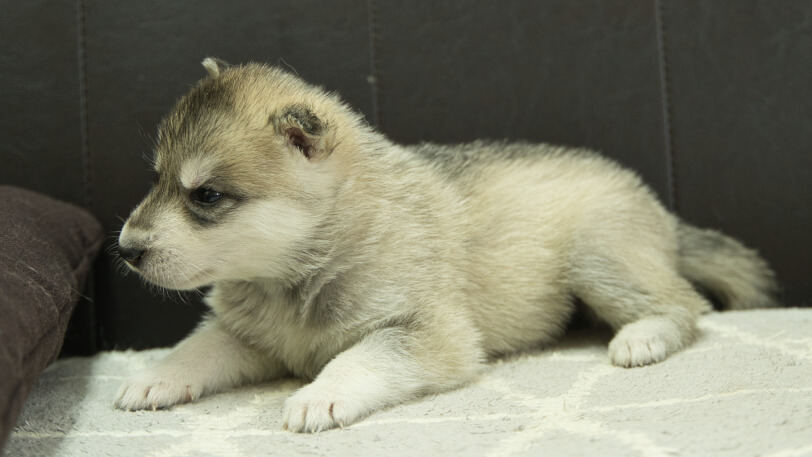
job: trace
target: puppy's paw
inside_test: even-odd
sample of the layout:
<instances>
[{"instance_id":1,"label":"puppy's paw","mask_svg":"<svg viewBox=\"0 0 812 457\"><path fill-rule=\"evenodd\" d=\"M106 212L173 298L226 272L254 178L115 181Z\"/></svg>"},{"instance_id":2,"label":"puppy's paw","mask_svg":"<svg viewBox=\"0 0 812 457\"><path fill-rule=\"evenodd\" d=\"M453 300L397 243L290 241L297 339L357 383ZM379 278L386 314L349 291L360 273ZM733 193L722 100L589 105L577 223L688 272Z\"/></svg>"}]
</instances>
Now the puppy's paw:
<instances>
[{"instance_id":1,"label":"puppy's paw","mask_svg":"<svg viewBox=\"0 0 812 457\"><path fill-rule=\"evenodd\" d=\"M659 337L655 335L628 335L618 334L609 344L609 357L615 365L628 368L633 367L639 367L663 361L667 353L667 347L665 342Z\"/></svg>"},{"instance_id":2,"label":"puppy's paw","mask_svg":"<svg viewBox=\"0 0 812 457\"><path fill-rule=\"evenodd\" d=\"M202 395L202 387L197 384L185 381L181 378L153 376L144 376L123 384L119 391L115 404L116 408L130 411L146 409L156 410L160 408L166 408L181 403L196 401Z\"/></svg>"},{"instance_id":3,"label":"puppy's paw","mask_svg":"<svg viewBox=\"0 0 812 457\"><path fill-rule=\"evenodd\" d=\"M348 425L356 421L370 412L370 408L361 399L354 399L347 395L342 395L328 389L321 389L317 382L304 387L298 391L286 401L283 415L284 419L284 429L296 432L306 432L311 433Z\"/></svg>"},{"instance_id":4,"label":"puppy's paw","mask_svg":"<svg viewBox=\"0 0 812 457\"><path fill-rule=\"evenodd\" d=\"M611 360L614 365L624 367L634 367L647 365L659 362L665 359L667 354L667 345L663 339L655 335L637 335L620 333L609 343L609 355Z\"/></svg>"}]
</instances>

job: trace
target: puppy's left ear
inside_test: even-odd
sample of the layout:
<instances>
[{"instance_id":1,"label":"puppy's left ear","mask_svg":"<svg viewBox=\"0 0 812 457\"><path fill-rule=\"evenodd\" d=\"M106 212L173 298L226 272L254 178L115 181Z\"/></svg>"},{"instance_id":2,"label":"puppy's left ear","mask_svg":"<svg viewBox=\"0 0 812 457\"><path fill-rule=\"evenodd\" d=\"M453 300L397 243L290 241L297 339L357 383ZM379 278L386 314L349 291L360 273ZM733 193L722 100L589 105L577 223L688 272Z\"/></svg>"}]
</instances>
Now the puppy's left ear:
<instances>
[{"instance_id":1,"label":"puppy's left ear","mask_svg":"<svg viewBox=\"0 0 812 457\"><path fill-rule=\"evenodd\" d=\"M274 126L277 132L286 139L287 144L312 161L317 161L329 155L332 150L331 132L327 124L308 107L302 104L287 106L280 114L272 115L270 121Z\"/></svg>"},{"instance_id":2,"label":"puppy's left ear","mask_svg":"<svg viewBox=\"0 0 812 457\"><path fill-rule=\"evenodd\" d=\"M206 57L201 63L204 67L208 73L211 78L216 79L230 66L228 63L221 59L212 57Z\"/></svg>"}]
</instances>

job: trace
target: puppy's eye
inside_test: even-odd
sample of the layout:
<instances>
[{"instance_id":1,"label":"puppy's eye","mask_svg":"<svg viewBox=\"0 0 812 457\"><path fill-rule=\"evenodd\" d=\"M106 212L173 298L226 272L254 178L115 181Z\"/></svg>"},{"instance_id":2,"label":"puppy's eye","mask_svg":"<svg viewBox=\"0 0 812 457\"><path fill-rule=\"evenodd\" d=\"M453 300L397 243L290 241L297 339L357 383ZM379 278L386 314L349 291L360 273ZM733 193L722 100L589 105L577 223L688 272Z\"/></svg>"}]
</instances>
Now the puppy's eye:
<instances>
[{"instance_id":1,"label":"puppy's eye","mask_svg":"<svg viewBox=\"0 0 812 457\"><path fill-rule=\"evenodd\" d=\"M190 197L194 202L203 205L211 205L217 202L223 198L224 194L210 188L201 187L191 192Z\"/></svg>"}]
</instances>

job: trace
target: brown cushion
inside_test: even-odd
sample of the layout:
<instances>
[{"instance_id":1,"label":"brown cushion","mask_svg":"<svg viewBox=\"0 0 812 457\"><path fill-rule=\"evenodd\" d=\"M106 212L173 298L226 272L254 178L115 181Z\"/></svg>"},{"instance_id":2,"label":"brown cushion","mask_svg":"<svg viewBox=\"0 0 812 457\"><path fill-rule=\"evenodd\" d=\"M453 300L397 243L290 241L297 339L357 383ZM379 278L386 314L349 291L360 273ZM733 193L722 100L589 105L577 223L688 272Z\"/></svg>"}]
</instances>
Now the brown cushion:
<instances>
[{"instance_id":1,"label":"brown cushion","mask_svg":"<svg viewBox=\"0 0 812 457\"><path fill-rule=\"evenodd\" d=\"M39 375L58 355L69 318L83 288L86 277L103 239L102 227L93 216L80 208L27 190L0 185L0 449L14 426L22 405Z\"/></svg>"}]
</instances>

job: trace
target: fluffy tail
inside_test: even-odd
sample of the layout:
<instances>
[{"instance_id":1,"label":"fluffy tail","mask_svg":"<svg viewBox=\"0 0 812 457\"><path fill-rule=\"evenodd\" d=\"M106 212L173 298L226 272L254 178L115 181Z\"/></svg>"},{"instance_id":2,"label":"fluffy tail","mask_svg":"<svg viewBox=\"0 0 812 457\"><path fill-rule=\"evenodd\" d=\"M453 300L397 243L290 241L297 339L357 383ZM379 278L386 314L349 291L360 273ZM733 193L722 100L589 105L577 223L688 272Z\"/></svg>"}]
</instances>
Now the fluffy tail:
<instances>
[{"instance_id":1,"label":"fluffy tail","mask_svg":"<svg viewBox=\"0 0 812 457\"><path fill-rule=\"evenodd\" d=\"M766 262L756 251L748 248L736 240L713 230L700 229L681 222L678 229L679 255L679 271L685 277L710 293L718 299L724 309L742 309L777 306L774 295L777 290L775 275Z\"/></svg>"}]
</instances>

